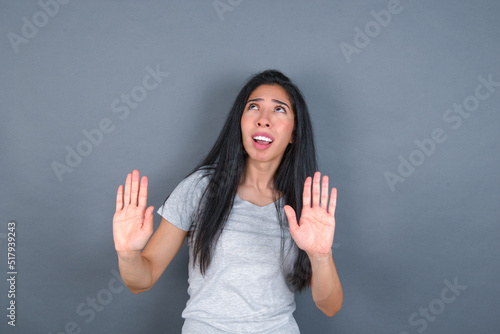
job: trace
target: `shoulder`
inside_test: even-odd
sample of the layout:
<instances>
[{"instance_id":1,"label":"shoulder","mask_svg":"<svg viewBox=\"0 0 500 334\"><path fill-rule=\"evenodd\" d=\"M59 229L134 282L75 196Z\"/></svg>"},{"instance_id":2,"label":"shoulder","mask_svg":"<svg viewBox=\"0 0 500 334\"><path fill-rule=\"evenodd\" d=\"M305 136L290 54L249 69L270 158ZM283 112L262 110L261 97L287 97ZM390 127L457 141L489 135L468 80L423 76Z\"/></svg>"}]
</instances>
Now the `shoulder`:
<instances>
[{"instance_id":1,"label":"shoulder","mask_svg":"<svg viewBox=\"0 0 500 334\"><path fill-rule=\"evenodd\" d=\"M189 174L183 179L181 181L174 190L171 195L175 197L181 197L185 198L188 194L195 195L195 197L198 197L200 193L204 192L208 185L213 171L209 168L205 168L203 167L197 170L196 170Z\"/></svg>"},{"instance_id":2,"label":"shoulder","mask_svg":"<svg viewBox=\"0 0 500 334\"><path fill-rule=\"evenodd\" d=\"M193 172L184 178L181 182L181 184L183 183L191 186L195 186L197 187L201 186L205 186L208 184L213 173L213 168L210 166L204 166Z\"/></svg>"},{"instance_id":3,"label":"shoulder","mask_svg":"<svg viewBox=\"0 0 500 334\"><path fill-rule=\"evenodd\" d=\"M199 169L186 176L175 188L170 194L164 202L164 204L158 209L158 213L167 220L176 226L186 231L188 230L191 225L191 217L193 213L199 205L201 199L208 185L210 173L204 169Z\"/></svg>"}]
</instances>

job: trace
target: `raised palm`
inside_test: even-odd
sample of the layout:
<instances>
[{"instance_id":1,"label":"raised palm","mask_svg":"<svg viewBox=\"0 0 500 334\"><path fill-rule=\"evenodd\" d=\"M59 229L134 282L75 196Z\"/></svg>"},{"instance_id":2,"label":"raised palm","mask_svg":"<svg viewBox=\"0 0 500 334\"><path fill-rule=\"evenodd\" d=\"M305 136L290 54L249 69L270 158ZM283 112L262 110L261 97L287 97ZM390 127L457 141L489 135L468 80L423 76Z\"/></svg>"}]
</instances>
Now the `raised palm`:
<instances>
[{"instance_id":1,"label":"raised palm","mask_svg":"<svg viewBox=\"0 0 500 334\"><path fill-rule=\"evenodd\" d=\"M116 200L116 210L113 219L113 235L116 252L122 252L139 251L143 249L153 232L153 206L146 208L147 200L147 191L148 181L146 176L143 176L139 186L139 172L136 170L128 174L125 183L125 189L121 184L118 189Z\"/></svg>"},{"instance_id":2,"label":"raised palm","mask_svg":"<svg viewBox=\"0 0 500 334\"><path fill-rule=\"evenodd\" d=\"M323 179L320 192L320 182L321 174L317 171L314 175L314 181L311 177L307 177L304 184L303 199L303 206L299 224L297 224L297 219L295 211L291 206L287 205L284 207L289 223L291 235L298 247L303 250L309 255L319 255L328 254L331 250L333 242L335 230L335 220L334 215L336 206L337 194L336 188L332 188L330 200L328 205L328 176L323 176ZM311 184L312 186L312 197L311 194Z\"/></svg>"}]
</instances>

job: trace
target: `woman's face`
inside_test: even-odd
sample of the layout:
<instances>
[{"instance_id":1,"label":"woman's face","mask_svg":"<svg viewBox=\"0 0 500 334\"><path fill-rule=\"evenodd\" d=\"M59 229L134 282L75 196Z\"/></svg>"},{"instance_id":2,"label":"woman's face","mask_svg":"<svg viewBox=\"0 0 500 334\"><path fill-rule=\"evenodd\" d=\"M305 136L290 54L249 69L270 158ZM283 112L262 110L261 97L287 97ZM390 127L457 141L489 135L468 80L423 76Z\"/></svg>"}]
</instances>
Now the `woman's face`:
<instances>
[{"instance_id":1,"label":"woman's face","mask_svg":"<svg viewBox=\"0 0 500 334\"><path fill-rule=\"evenodd\" d=\"M250 158L261 162L270 161L275 161L280 162L285 150L289 143L292 143L292 135L294 128L294 112L291 108L292 105L286 91L280 85L261 85L252 92L249 97L242 115L241 121L242 139L244 147Z\"/></svg>"}]
</instances>

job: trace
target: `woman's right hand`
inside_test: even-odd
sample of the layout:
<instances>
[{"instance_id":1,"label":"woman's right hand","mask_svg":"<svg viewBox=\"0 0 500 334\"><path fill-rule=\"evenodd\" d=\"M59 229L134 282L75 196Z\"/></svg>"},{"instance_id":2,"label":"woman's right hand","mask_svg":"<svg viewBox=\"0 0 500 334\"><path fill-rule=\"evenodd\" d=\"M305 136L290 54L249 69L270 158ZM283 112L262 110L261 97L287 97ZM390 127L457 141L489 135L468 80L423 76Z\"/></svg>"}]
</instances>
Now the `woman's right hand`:
<instances>
[{"instance_id":1,"label":"woman's right hand","mask_svg":"<svg viewBox=\"0 0 500 334\"><path fill-rule=\"evenodd\" d=\"M139 186L139 171L135 170L128 174L126 179L124 192L122 184L118 188L116 202L116 210L113 219L113 235L116 252L124 254L131 254L135 252L140 251L144 248L153 232L153 206L146 208L147 200L147 191L148 181L146 176L143 176Z\"/></svg>"}]
</instances>

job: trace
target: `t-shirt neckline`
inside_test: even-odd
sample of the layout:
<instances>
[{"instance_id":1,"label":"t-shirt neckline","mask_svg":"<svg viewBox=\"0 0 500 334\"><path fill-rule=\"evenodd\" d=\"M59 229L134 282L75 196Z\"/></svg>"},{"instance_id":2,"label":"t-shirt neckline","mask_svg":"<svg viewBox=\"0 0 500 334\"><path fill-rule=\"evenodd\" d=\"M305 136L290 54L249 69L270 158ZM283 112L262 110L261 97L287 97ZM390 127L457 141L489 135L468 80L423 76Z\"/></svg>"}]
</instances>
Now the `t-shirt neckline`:
<instances>
[{"instance_id":1,"label":"t-shirt neckline","mask_svg":"<svg viewBox=\"0 0 500 334\"><path fill-rule=\"evenodd\" d=\"M244 200L240 197L238 193L236 193L236 197L241 201L245 203L247 203L252 206L257 208L262 209L267 207L273 205L281 199L279 199L276 201L266 205L262 206L257 205L246 200Z\"/></svg>"}]
</instances>

